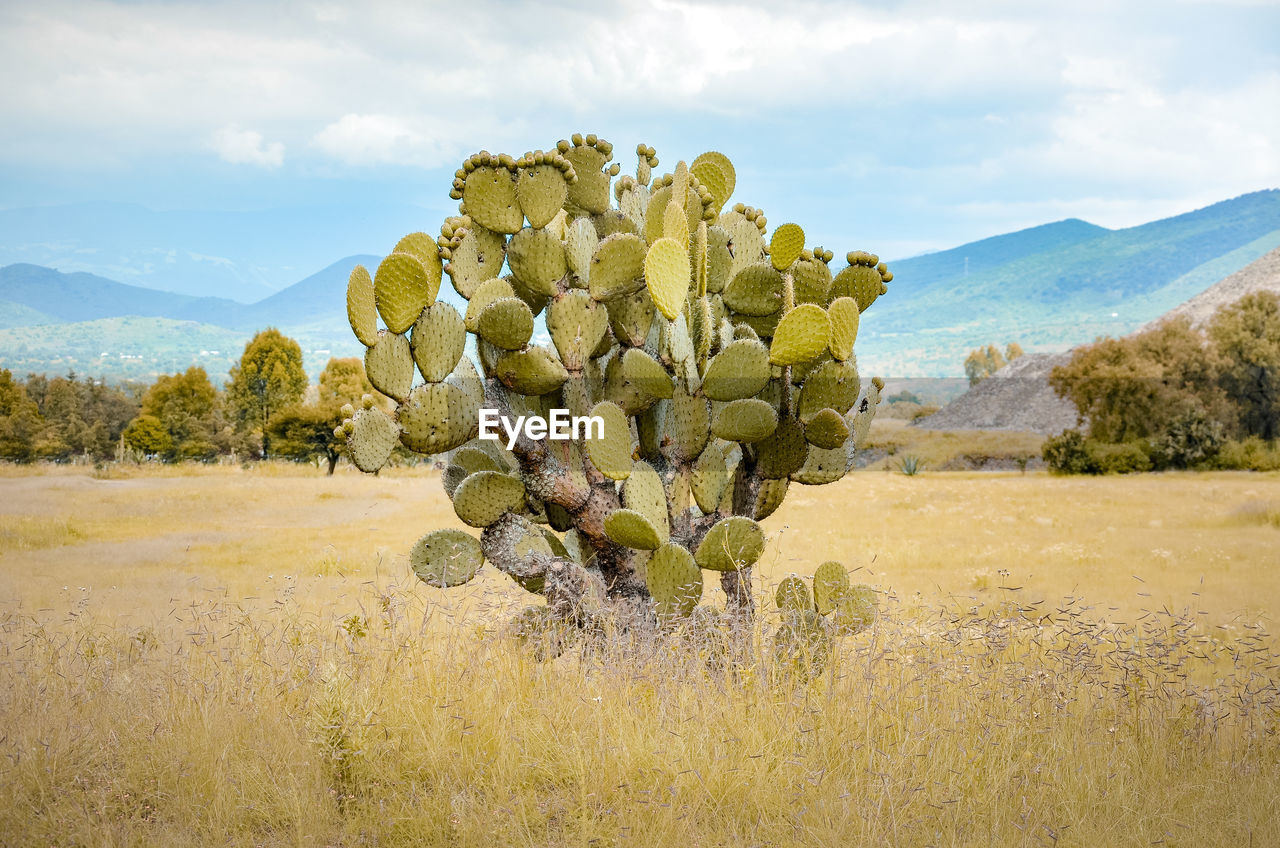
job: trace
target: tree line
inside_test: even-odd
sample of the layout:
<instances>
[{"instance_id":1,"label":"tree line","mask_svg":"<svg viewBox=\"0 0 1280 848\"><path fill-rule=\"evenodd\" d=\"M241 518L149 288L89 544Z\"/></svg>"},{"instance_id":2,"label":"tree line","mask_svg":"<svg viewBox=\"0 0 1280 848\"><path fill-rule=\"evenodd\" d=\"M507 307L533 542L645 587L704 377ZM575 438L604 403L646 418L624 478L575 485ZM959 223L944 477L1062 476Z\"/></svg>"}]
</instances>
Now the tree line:
<instances>
[{"instance_id":1,"label":"tree line","mask_svg":"<svg viewBox=\"0 0 1280 848\"><path fill-rule=\"evenodd\" d=\"M209 461L220 457L314 459L326 461L331 475L343 450L333 431L343 422L342 406L374 393L359 358L330 358L315 387L309 385L298 343L270 327L254 336L229 374L225 389L216 388L202 367L192 366L182 373L162 376L149 386L136 383L113 385L73 374L53 378L32 374L20 380L7 369L0 369L0 459L18 462L121 459L126 455L166 461L194 460Z\"/></svg>"}]
</instances>

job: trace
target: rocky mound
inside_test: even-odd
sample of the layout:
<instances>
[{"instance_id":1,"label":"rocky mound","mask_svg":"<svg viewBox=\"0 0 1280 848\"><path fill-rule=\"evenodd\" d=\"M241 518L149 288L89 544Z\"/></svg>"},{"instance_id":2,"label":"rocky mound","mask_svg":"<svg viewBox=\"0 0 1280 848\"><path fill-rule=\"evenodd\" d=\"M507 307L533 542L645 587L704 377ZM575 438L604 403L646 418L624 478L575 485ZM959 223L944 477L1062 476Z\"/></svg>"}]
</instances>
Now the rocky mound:
<instances>
[{"instance_id":1,"label":"rocky mound","mask_svg":"<svg viewBox=\"0 0 1280 848\"><path fill-rule=\"evenodd\" d=\"M947 430L982 429L1036 432L1047 435L1055 435L1076 425L1076 411L1073 404L1058 397L1047 381L1053 367L1070 362L1070 352L1055 354L1026 354L979 383L935 414L918 420L912 425L927 429Z\"/></svg>"},{"instance_id":2,"label":"rocky mound","mask_svg":"<svg viewBox=\"0 0 1280 848\"><path fill-rule=\"evenodd\" d=\"M1139 331L1148 329L1168 318L1188 316L1194 327L1203 329L1217 310L1238 300L1245 295L1257 291L1266 290L1280 294L1280 248L1276 248L1238 271L1226 277L1199 294L1142 327Z\"/></svg>"}]
</instances>

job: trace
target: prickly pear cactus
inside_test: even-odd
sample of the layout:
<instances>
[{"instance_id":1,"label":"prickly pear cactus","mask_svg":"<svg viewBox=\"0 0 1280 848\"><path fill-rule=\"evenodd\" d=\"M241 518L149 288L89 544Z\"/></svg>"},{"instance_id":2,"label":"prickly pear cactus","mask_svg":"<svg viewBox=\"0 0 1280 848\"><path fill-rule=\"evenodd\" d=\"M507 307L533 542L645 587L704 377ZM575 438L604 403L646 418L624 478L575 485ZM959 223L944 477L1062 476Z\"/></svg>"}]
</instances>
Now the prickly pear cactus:
<instances>
[{"instance_id":1,"label":"prickly pear cactus","mask_svg":"<svg viewBox=\"0 0 1280 848\"><path fill-rule=\"evenodd\" d=\"M753 612L752 568L766 546L760 521L780 506L790 484L821 485L845 476L874 416L883 381L860 379L853 352L861 314L884 292L893 275L870 252L849 252L847 267L832 273L833 252L807 245L803 228L790 222L770 231L760 210L731 201L737 173L723 153L705 153L659 177L654 149L641 145L634 175L621 176L612 145L593 135L576 135L553 148L516 157L480 152L457 169L450 196L462 202L434 239L420 232L404 237L373 272L359 266L351 273L346 306L373 387L399 404L390 415L369 401L336 431L360 469L376 473L396 447L449 458L443 481L462 525L480 530L478 540L459 527L428 532L411 551L412 568L429 585L444 587L468 581L486 561L546 601L521 626L583 627L604 614L668 624L699 610L704 578L720 580L733 616ZM850 589L843 567L830 562L809 587L796 577L778 596L788 618L779 650L787 654L813 642L812 629L831 617L849 632L866 626L874 614L873 595ZM547 417L552 409L599 421L574 441L535 437L520 431L513 441L478 439L482 415ZM444 276L469 306L462 312L437 298Z\"/></svg>"}]
</instances>

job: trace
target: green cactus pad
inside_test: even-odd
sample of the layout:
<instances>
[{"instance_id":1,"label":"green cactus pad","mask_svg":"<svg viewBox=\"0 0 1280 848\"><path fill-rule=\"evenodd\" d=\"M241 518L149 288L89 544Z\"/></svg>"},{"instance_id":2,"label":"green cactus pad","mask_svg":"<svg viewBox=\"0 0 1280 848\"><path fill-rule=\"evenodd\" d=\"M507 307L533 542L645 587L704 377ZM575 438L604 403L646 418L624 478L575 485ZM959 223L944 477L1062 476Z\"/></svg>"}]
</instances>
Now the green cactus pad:
<instances>
[{"instance_id":1,"label":"green cactus pad","mask_svg":"<svg viewBox=\"0 0 1280 848\"><path fill-rule=\"evenodd\" d=\"M466 176L462 199L467 212L475 222L492 231L502 233L514 233L522 228L524 217L517 195L515 175L507 167L485 165L476 168Z\"/></svg>"},{"instance_id":2,"label":"green cactus pad","mask_svg":"<svg viewBox=\"0 0 1280 848\"><path fill-rule=\"evenodd\" d=\"M590 415L602 417L604 438L586 439L586 448L587 454L593 465L605 476L614 480L625 480L630 474L632 467L632 439L629 421L622 408L612 402L602 401L592 408Z\"/></svg>"},{"instance_id":3,"label":"green cactus pad","mask_svg":"<svg viewBox=\"0 0 1280 848\"><path fill-rule=\"evenodd\" d=\"M663 619L688 616L697 605L702 596L703 582L701 571L691 553L685 548L675 544L664 544L655 551L648 561L646 569L646 584L655 603L659 617Z\"/></svg>"},{"instance_id":4,"label":"green cactus pad","mask_svg":"<svg viewBox=\"0 0 1280 848\"><path fill-rule=\"evenodd\" d=\"M347 291L347 312L350 325L358 340L367 347L374 345L378 341L377 312L373 280L368 271L363 265L357 265L350 274Z\"/></svg>"},{"instance_id":5,"label":"green cactus pad","mask_svg":"<svg viewBox=\"0 0 1280 848\"><path fill-rule=\"evenodd\" d=\"M453 505L456 513L461 520L470 526L479 528L490 526L505 513L518 511L525 499L525 485L518 477L492 471L481 471L468 476L454 492Z\"/></svg>"},{"instance_id":6,"label":"green cactus pad","mask_svg":"<svg viewBox=\"0 0 1280 848\"><path fill-rule=\"evenodd\" d=\"M667 203L663 213L662 228L662 237L650 243L655 244L663 239L671 239L679 243L684 251L688 252L691 232L683 204L673 199Z\"/></svg>"},{"instance_id":7,"label":"green cactus pad","mask_svg":"<svg viewBox=\"0 0 1280 848\"><path fill-rule=\"evenodd\" d=\"M725 204L731 195L731 188L728 177L716 162L709 160L704 160L700 162L696 161L690 168L690 171L702 185L706 186L712 197L714 210L718 212Z\"/></svg>"},{"instance_id":8,"label":"green cactus pad","mask_svg":"<svg viewBox=\"0 0 1280 848\"><path fill-rule=\"evenodd\" d=\"M848 297L841 297L832 301L827 309L831 324L830 353L836 359L842 361L848 360L852 357L860 321L860 310L856 301Z\"/></svg>"},{"instance_id":9,"label":"green cactus pad","mask_svg":"<svg viewBox=\"0 0 1280 848\"><path fill-rule=\"evenodd\" d=\"M412 386L414 371L414 362L409 341L405 336L397 333L381 331L377 342L365 351L365 371L372 385L380 392L397 400L405 400Z\"/></svg>"},{"instance_id":10,"label":"green cactus pad","mask_svg":"<svg viewBox=\"0 0 1280 848\"><path fill-rule=\"evenodd\" d=\"M376 472L386 463L395 447L399 436L399 426L377 407L357 410L352 419L353 428L347 438L347 450L354 464L362 471L369 473Z\"/></svg>"},{"instance_id":11,"label":"green cactus pad","mask_svg":"<svg viewBox=\"0 0 1280 848\"><path fill-rule=\"evenodd\" d=\"M538 316L550 300L549 296L532 290L521 282L518 278L513 275L506 278L511 285L516 297L524 301L529 307L534 316Z\"/></svg>"},{"instance_id":12,"label":"green cactus pad","mask_svg":"<svg viewBox=\"0 0 1280 848\"><path fill-rule=\"evenodd\" d=\"M709 445L697 458L690 474L690 486L692 494L700 510L706 515L715 511L723 498L730 479L730 474L726 464L723 451L714 445Z\"/></svg>"},{"instance_id":13,"label":"green cactus pad","mask_svg":"<svg viewBox=\"0 0 1280 848\"><path fill-rule=\"evenodd\" d=\"M832 297L851 297L857 302L860 311L865 311L880 294L883 282L879 271L874 267L857 264L843 269L835 278L832 285Z\"/></svg>"},{"instance_id":14,"label":"green cactus pad","mask_svg":"<svg viewBox=\"0 0 1280 848\"><path fill-rule=\"evenodd\" d=\"M699 456L707 445L710 429L710 404L706 398L688 394L681 385L677 385L666 411L666 418L664 424L664 432L670 440L672 453L677 461L686 462Z\"/></svg>"},{"instance_id":15,"label":"green cactus pad","mask_svg":"<svg viewBox=\"0 0 1280 848\"><path fill-rule=\"evenodd\" d=\"M451 528L436 530L420 538L410 551L409 560L414 573L426 584L439 588L453 587L469 582L483 563L483 554L479 541L463 531Z\"/></svg>"},{"instance_id":16,"label":"green cactus pad","mask_svg":"<svg viewBox=\"0 0 1280 848\"><path fill-rule=\"evenodd\" d=\"M641 550L655 550L664 543L664 539L646 516L637 511L629 509L620 509L612 512L605 518L603 525L606 534L615 542L626 547Z\"/></svg>"},{"instance_id":17,"label":"green cactus pad","mask_svg":"<svg viewBox=\"0 0 1280 848\"><path fill-rule=\"evenodd\" d=\"M758 471L766 479L778 479L787 478L803 466L808 454L808 447L805 438L803 425L793 419L783 418L770 436L756 443L756 454Z\"/></svg>"},{"instance_id":18,"label":"green cactus pad","mask_svg":"<svg viewBox=\"0 0 1280 848\"><path fill-rule=\"evenodd\" d=\"M770 376L768 349L758 340L743 339L735 341L710 360L703 378L702 392L710 399L720 401L730 401L752 397L760 392L768 381Z\"/></svg>"},{"instance_id":19,"label":"green cactus pad","mask_svg":"<svg viewBox=\"0 0 1280 848\"><path fill-rule=\"evenodd\" d=\"M814 603L808 587L800 577L792 575L782 580L775 591L775 603L780 610L796 612L810 611L814 609Z\"/></svg>"},{"instance_id":20,"label":"green cactus pad","mask_svg":"<svg viewBox=\"0 0 1280 848\"><path fill-rule=\"evenodd\" d=\"M811 417L804 426L805 438L811 444L819 448L828 449L834 449L842 446L850 434L850 430L842 415L831 408L826 408Z\"/></svg>"},{"instance_id":21,"label":"green cactus pad","mask_svg":"<svg viewBox=\"0 0 1280 848\"><path fill-rule=\"evenodd\" d=\"M394 333L405 333L414 322L422 310L434 300L440 281L432 278L422 263L415 256L405 253L393 253L382 259L374 278L375 297L377 308L389 330Z\"/></svg>"},{"instance_id":22,"label":"green cactus pad","mask_svg":"<svg viewBox=\"0 0 1280 848\"><path fill-rule=\"evenodd\" d=\"M823 363L805 378L798 406L799 418L806 422L823 409L829 407L842 414L851 408L860 395L861 385L855 361L851 359L843 362L831 361Z\"/></svg>"},{"instance_id":23,"label":"green cactus pad","mask_svg":"<svg viewBox=\"0 0 1280 848\"><path fill-rule=\"evenodd\" d=\"M657 360L640 348L630 348L621 356L621 368L623 378L643 394L656 399L670 399L673 395L674 388L670 374Z\"/></svg>"},{"instance_id":24,"label":"green cactus pad","mask_svg":"<svg viewBox=\"0 0 1280 848\"><path fill-rule=\"evenodd\" d=\"M796 303L813 303L822 306L827 304L832 283L832 276L827 264L818 260L803 257L792 266L793 288Z\"/></svg>"},{"instance_id":25,"label":"green cactus pad","mask_svg":"<svg viewBox=\"0 0 1280 848\"><path fill-rule=\"evenodd\" d=\"M731 516L716 523L706 535L695 553L695 559L699 567L719 572L736 571L753 565L763 553L765 542L763 531L755 521L742 516Z\"/></svg>"},{"instance_id":26,"label":"green cactus pad","mask_svg":"<svg viewBox=\"0 0 1280 848\"><path fill-rule=\"evenodd\" d=\"M406 253L412 255L419 260L427 271L429 277L435 281L434 287L438 292L439 284L442 278L442 263L439 249L434 239L426 233L418 232L404 236L393 249L393 253Z\"/></svg>"},{"instance_id":27,"label":"green cactus pad","mask_svg":"<svg viewBox=\"0 0 1280 848\"><path fill-rule=\"evenodd\" d=\"M687 245L673 238L664 237L653 243L644 259L644 272L648 290L658 310L669 320L674 320L684 307L690 281L690 265Z\"/></svg>"},{"instance_id":28,"label":"green cactus pad","mask_svg":"<svg viewBox=\"0 0 1280 848\"><path fill-rule=\"evenodd\" d=\"M864 444L869 432L879 400L879 388L873 383L867 387L866 393L846 415L846 423L850 425L851 435L846 447L857 448Z\"/></svg>"},{"instance_id":29,"label":"green cactus pad","mask_svg":"<svg viewBox=\"0 0 1280 848\"><path fill-rule=\"evenodd\" d=\"M451 252L451 259L445 271L450 274L454 288L462 297L470 299L478 286L498 276L505 261L505 238L500 234L474 224Z\"/></svg>"},{"instance_id":30,"label":"green cactus pad","mask_svg":"<svg viewBox=\"0 0 1280 848\"><path fill-rule=\"evenodd\" d=\"M818 613L825 616L831 613L849 590L850 584L848 573L844 566L836 561L827 561L818 567L813 578L813 590L816 609Z\"/></svg>"},{"instance_id":31,"label":"green cactus pad","mask_svg":"<svg viewBox=\"0 0 1280 848\"><path fill-rule=\"evenodd\" d=\"M485 470L498 471L506 471L492 455L480 448L471 446L467 446L459 448L451 454L451 465L455 465L464 471L467 475Z\"/></svg>"},{"instance_id":32,"label":"green cactus pad","mask_svg":"<svg viewBox=\"0 0 1280 848\"><path fill-rule=\"evenodd\" d=\"M723 154L716 151L707 151L694 158L690 166L690 171L697 177L699 168L704 163L713 164L719 170L725 181L725 196L721 198L712 191L722 207L732 194L736 186L736 171L729 158ZM699 177L700 182L706 183Z\"/></svg>"},{"instance_id":33,"label":"green cactus pad","mask_svg":"<svg viewBox=\"0 0 1280 848\"><path fill-rule=\"evenodd\" d=\"M488 306L501 298L515 298L515 292L510 282L505 279L496 278L487 281L477 287L473 292L464 317L464 323L467 330L474 333L478 330L480 313Z\"/></svg>"},{"instance_id":34,"label":"green cactus pad","mask_svg":"<svg viewBox=\"0 0 1280 848\"><path fill-rule=\"evenodd\" d=\"M424 379L430 382L440 382L447 378L454 369L464 353L466 340L466 328L462 317L452 305L438 300L423 311L414 324L410 340L411 353Z\"/></svg>"},{"instance_id":35,"label":"green cactus pad","mask_svg":"<svg viewBox=\"0 0 1280 848\"><path fill-rule=\"evenodd\" d=\"M825 667L831 652L831 635L822 618L812 609L800 611L787 611L784 622L774 634L774 658L779 670L796 674L803 679L809 679L820 674Z\"/></svg>"},{"instance_id":36,"label":"green cactus pad","mask_svg":"<svg viewBox=\"0 0 1280 848\"><path fill-rule=\"evenodd\" d=\"M478 433L478 407L464 391L449 383L429 383L415 388L398 410L397 417L402 429L400 439L405 446L416 452L429 455L452 450L475 438Z\"/></svg>"},{"instance_id":37,"label":"green cactus pad","mask_svg":"<svg viewBox=\"0 0 1280 848\"><path fill-rule=\"evenodd\" d=\"M457 365L447 379L448 383L456 386L466 393L477 407L483 406L485 400L484 385L477 372L474 364L469 357L464 356L459 361Z\"/></svg>"},{"instance_id":38,"label":"green cactus pad","mask_svg":"<svg viewBox=\"0 0 1280 848\"><path fill-rule=\"evenodd\" d=\"M646 289L642 287L632 294L610 300L607 303L610 326L616 339L624 345L635 347L642 346L647 338L656 313L656 308Z\"/></svg>"},{"instance_id":39,"label":"green cactus pad","mask_svg":"<svg viewBox=\"0 0 1280 848\"><path fill-rule=\"evenodd\" d=\"M555 299L547 309L546 325L562 361L570 371L580 370L607 332L609 323L606 308L590 298L586 292L573 290Z\"/></svg>"},{"instance_id":40,"label":"green cactus pad","mask_svg":"<svg viewBox=\"0 0 1280 848\"><path fill-rule=\"evenodd\" d=\"M568 372L553 351L543 346L535 346L522 351L513 351L503 354L495 364L494 375L507 387L523 395L537 396L546 394L560 388L569 377Z\"/></svg>"},{"instance_id":41,"label":"green cactus pad","mask_svg":"<svg viewBox=\"0 0 1280 848\"><path fill-rule=\"evenodd\" d=\"M804 466L792 475L790 480L806 485L823 485L837 481L847 473L849 465L849 454L844 446L833 449L823 449L813 445L809 451Z\"/></svg>"},{"instance_id":42,"label":"green cactus pad","mask_svg":"<svg viewBox=\"0 0 1280 848\"><path fill-rule=\"evenodd\" d=\"M803 230L800 226L793 223L788 223L782 225L775 230L770 242L770 259L774 268L780 271L786 270L797 260L804 249L805 235Z\"/></svg>"},{"instance_id":43,"label":"green cactus pad","mask_svg":"<svg viewBox=\"0 0 1280 848\"><path fill-rule=\"evenodd\" d=\"M516 196L522 213L532 226L536 228L544 227L553 220L563 207L566 199L568 186L564 171L552 164L544 164L520 169L516 185Z\"/></svg>"},{"instance_id":44,"label":"green cactus pad","mask_svg":"<svg viewBox=\"0 0 1280 848\"><path fill-rule=\"evenodd\" d=\"M757 521L765 519L774 513L783 502L789 485L789 479L766 479L762 481L757 499L754 516Z\"/></svg>"},{"instance_id":45,"label":"green cactus pad","mask_svg":"<svg viewBox=\"0 0 1280 848\"><path fill-rule=\"evenodd\" d=\"M729 281L729 270L732 263L733 257L729 249L729 235L724 229L718 226L708 227L707 270L707 292L712 293L721 293Z\"/></svg>"},{"instance_id":46,"label":"green cactus pad","mask_svg":"<svg viewBox=\"0 0 1280 848\"><path fill-rule=\"evenodd\" d=\"M719 410L714 417L711 428L714 435L727 441L746 442L757 442L766 438L774 432L778 422L776 410L766 401L753 398L732 401Z\"/></svg>"},{"instance_id":47,"label":"green cactus pad","mask_svg":"<svg viewBox=\"0 0 1280 848\"><path fill-rule=\"evenodd\" d=\"M564 158L570 162L578 176L577 182L568 186L568 203L590 214L600 214L609 210L610 202L610 177L603 170L609 159L595 147L584 145L573 147L563 152Z\"/></svg>"},{"instance_id":48,"label":"green cactus pad","mask_svg":"<svg viewBox=\"0 0 1280 848\"><path fill-rule=\"evenodd\" d=\"M623 505L628 509L633 510L646 517L664 541L669 537L670 529L667 498L661 476L647 462L637 461L632 468L631 474L623 484L622 489Z\"/></svg>"},{"instance_id":49,"label":"green cactus pad","mask_svg":"<svg viewBox=\"0 0 1280 848\"><path fill-rule=\"evenodd\" d=\"M476 333L497 347L507 350L520 350L528 344L534 330L534 315L525 302L515 297L495 299L481 310L476 322Z\"/></svg>"},{"instance_id":50,"label":"green cactus pad","mask_svg":"<svg viewBox=\"0 0 1280 848\"><path fill-rule=\"evenodd\" d=\"M855 635L869 628L877 616L878 598L874 588L860 584L851 587L841 594L835 605L831 618L832 623L838 633L845 635Z\"/></svg>"},{"instance_id":51,"label":"green cactus pad","mask_svg":"<svg viewBox=\"0 0 1280 848\"><path fill-rule=\"evenodd\" d=\"M643 239L633 234L621 233L609 236L599 243L591 260L589 279L589 290L593 298L600 301L606 301L642 290L645 286L644 278L646 257L646 245Z\"/></svg>"},{"instance_id":52,"label":"green cactus pad","mask_svg":"<svg viewBox=\"0 0 1280 848\"><path fill-rule=\"evenodd\" d=\"M781 318L774 332L770 348L770 360L773 364L785 366L810 361L816 358L828 348L831 336L830 321L824 309L814 304L802 304L788 312Z\"/></svg>"},{"instance_id":53,"label":"green cactus pad","mask_svg":"<svg viewBox=\"0 0 1280 848\"><path fill-rule=\"evenodd\" d=\"M566 237L565 250L567 265L583 284L588 284L590 276L591 262L599 244L599 238L588 218L578 218L570 225Z\"/></svg>"},{"instance_id":54,"label":"green cactus pad","mask_svg":"<svg viewBox=\"0 0 1280 848\"><path fill-rule=\"evenodd\" d=\"M569 272L563 243L547 229L523 228L513 236L507 246L507 259L513 275L524 285L534 293L549 297L558 293L557 283Z\"/></svg>"},{"instance_id":55,"label":"green cactus pad","mask_svg":"<svg viewBox=\"0 0 1280 848\"><path fill-rule=\"evenodd\" d=\"M782 308L784 283L782 275L768 262L760 262L745 267L736 274L727 285L722 294L725 304L735 312L745 316L768 316L778 312Z\"/></svg>"},{"instance_id":56,"label":"green cactus pad","mask_svg":"<svg viewBox=\"0 0 1280 848\"><path fill-rule=\"evenodd\" d=\"M732 259L727 277L731 281L743 270L749 266L763 262L771 268L771 264L766 261L764 239L755 223L735 213L729 215L721 215L720 224L729 235L729 242Z\"/></svg>"},{"instance_id":57,"label":"green cactus pad","mask_svg":"<svg viewBox=\"0 0 1280 848\"><path fill-rule=\"evenodd\" d=\"M636 416L651 408L659 399L642 388L641 384L628 379L624 370L624 356L616 355L609 359L605 372L602 394L603 399L618 404L628 416Z\"/></svg>"}]
</instances>

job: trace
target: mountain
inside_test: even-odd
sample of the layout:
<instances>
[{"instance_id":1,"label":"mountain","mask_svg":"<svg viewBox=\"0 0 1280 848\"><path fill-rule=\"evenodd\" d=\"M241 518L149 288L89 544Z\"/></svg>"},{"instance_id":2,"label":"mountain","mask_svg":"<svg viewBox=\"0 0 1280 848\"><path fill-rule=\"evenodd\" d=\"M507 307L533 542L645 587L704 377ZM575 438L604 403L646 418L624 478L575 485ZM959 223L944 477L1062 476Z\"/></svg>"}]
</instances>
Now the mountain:
<instances>
[{"instance_id":1,"label":"mountain","mask_svg":"<svg viewBox=\"0 0 1280 848\"><path fill-rule=\"evenodd\" d=\"M1143 327L1145 329L1167 318L1187 317L1196 328L1204 328L1217 310L1240 299L1247 294L1260 291L1270 291L1280 296L1280 249L1276 249L1216 283Z\"/></svg>"},{"instance_id":2,"label":"mountain","mask_svg":"<svg viewBox=\"0 0 1280 848\"><path fill-rule=\"evenodd\" d=\"M209 314L226 314L245 307L241 304L221 298L201 298L127 285L84 272L64 273L41 266L21 263L0 268L0 300L35 311L50 320L38 321L29 320L25 323L79 322L118 316L163 317L188 321Z\"/></svg>"}]
</instances>

